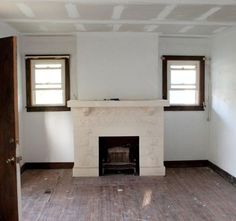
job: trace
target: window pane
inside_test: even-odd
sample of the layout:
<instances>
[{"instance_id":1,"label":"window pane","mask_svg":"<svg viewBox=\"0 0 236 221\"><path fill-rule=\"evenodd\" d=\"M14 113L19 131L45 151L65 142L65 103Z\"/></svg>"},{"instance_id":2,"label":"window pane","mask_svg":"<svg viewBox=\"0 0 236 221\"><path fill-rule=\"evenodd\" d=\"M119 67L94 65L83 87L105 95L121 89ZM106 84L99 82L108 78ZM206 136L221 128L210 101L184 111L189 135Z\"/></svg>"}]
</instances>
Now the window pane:
<instances>
[{"instance_id":1,"label":"window pane","mask_svg":"<svg viewBox=\"0 0 236 221\"><path fill-rule=\"evenodd\" d=\"M52 89L50 88L61 89L62 88L62 84L36 84L35 87L37 89Z\"/></svg>"},{"instance_id":2,"label":"window pane","mask_svg":"<svg viewBox=\"0 0 236 221\"><path fill-rule=\"evenodd\" d=\"M170 65L171 69L196 69L196 66L194 65L171 65L171 67Z\"/></svg>"},{"instance_id":3,"label":"window pane","mask_svg":"<svg viewBox=\"0 0 236 221\"><path fill-rule=\"evenodd\" d=\"M61 68L62 66L62 64L35 64L35 68Z\"/></svg>"},{"instance_id":4,"label":"window pane","mask_svg":"<svg viewBox=\"0 0 236 221\"><path fill-rule=\"evenodd\" d=\"M176 85L172 84L171 87L171 89L196 89L196 85Z\"/></svg>"},{"instance_id":5,"label":"window pane","mask_svg":"<svg viewBox=\"0 0 236 221\"><path fill-rule=\"evenodd\" d=\"M35 104L38 105L55 105L62 105L64 104L63 99L63 90L36 90L35 93Z\"/></svg>"},{"instance_id":6,"label":"window pane","mask_svg":"<svg viewBox=\"0 0 236 221\"><path fill-rule=\"evenodd\" d=\"M194 70L171 70L171 79L170 83L173 84L196 84L196 71Z\"/></svg>"},{"instance_id":7,"label":"window pane","mask_svg":"<svg viewBox=\"0 0 236 221\"><path fill-rule=\"evenodd\" d=\"M35 72L35 81L36 85L38 83L60 83L62 82L62 78L61 69L36 69Z\"/></svg>"},{"instance_id":8,"label":"window pane","mask_svg":"<svg viewBox=\"0 0 236 221\"><path fill-rule=\"evenodd\" d=\"M196 100L196 90L170 90L170 104L174 104L176 105L180 104L193 105L199 103Z\"/></svg>"}]
</instances>

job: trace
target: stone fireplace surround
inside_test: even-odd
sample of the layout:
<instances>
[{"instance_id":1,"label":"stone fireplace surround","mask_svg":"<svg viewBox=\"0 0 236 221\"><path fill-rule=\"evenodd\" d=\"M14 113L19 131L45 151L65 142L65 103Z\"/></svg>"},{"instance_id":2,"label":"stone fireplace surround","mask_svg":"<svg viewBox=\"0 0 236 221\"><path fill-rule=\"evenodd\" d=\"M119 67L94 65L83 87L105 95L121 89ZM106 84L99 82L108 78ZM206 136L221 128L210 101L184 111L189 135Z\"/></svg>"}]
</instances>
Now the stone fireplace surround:
<instances>
[{"instance_id":1,"label":"stone fireplace surround","mask_svg":"<svg viewBox=\"0 0 236 221\"><path fill-rule=\"evenodd\" d=\"M168 101L164 100L148 100L118 101L86 101L72 100L68 102L68 107L71 107L72 113L72 117L74 128L74 161L73 176L77 177L92 176L99 176L99 137L112 136L139 136L139 149L140 171L140 176L165 176L165 168L163 164L164 159L163 154L164 142L164 116L163 106L168 106Z\"/></svg>"}]
</instances>

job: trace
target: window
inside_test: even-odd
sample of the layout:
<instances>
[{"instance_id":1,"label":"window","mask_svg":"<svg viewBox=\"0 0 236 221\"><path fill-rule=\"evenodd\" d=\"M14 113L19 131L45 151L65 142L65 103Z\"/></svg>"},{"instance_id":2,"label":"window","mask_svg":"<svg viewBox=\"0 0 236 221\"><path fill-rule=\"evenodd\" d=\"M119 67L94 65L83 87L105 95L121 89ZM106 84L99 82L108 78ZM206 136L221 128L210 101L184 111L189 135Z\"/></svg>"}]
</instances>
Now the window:
<instances>
[{"instance_id":1,"label":"window","mask_svg":"<svg viewBox=\"0 0 236 221\"><path fill-rule=\"evenodd\" d=\"M170 103L170 106L165 108L165 110L204 110L204 87L205 57L201 56L162 56L163 64L163 99L168 99Z\"/></svg>"},{"instance_id":2,"label":"window","mask_svg":"<svg viewBox=\"0 0 236 221\"><path fill-rule=\"evenodd\" d=\"M70 98L69 61L69 55L49 55L51 56L26 55L26 77L27 99L27 111L64 111L71 110L67 106L67 102Z\"/></svg>"}]
</instances>

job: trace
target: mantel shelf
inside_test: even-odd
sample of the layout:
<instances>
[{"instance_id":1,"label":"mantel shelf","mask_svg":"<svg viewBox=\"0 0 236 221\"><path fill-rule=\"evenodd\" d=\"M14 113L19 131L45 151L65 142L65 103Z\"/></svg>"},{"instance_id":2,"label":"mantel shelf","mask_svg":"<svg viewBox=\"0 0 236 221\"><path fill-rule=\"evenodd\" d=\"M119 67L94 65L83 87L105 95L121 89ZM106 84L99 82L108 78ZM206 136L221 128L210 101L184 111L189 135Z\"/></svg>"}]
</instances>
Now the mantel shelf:
<instances>
[{"instance_id":1,"label":"mantel shelf","mask_svg":"<svg viewBox=\"0 0 236 221\"><path fill-rule=\"evenodd\" d=\"M68 107L75 108L83 108L102 107L160 107L169 106L169 104L168 100L129 100L111 101L85 101L75 100L71 100L67 102Z\"/></svg>"}]
</instances>

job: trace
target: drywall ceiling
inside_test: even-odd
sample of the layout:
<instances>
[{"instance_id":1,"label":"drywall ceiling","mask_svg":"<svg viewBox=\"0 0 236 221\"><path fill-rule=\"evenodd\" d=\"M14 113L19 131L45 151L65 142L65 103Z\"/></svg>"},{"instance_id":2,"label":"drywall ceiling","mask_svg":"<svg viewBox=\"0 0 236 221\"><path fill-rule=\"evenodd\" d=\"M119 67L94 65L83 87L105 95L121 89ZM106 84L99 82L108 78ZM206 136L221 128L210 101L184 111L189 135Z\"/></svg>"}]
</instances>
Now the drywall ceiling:
<instances>
[{"instance_id":1,"label":"drywall ceiling","mask_svg":"<svg viewBox=\"0 0 236 221\"><path fill-rule=\"evenodd\" d=\"M30 34L35 35L42 34L64 34L80 32L156 32L163 36L182 36L207 37L226 30L236 25L236 0L142 0L56 0L0 0L0 21L5 22L23 34Z\"/></svg>"}]
</instances>

